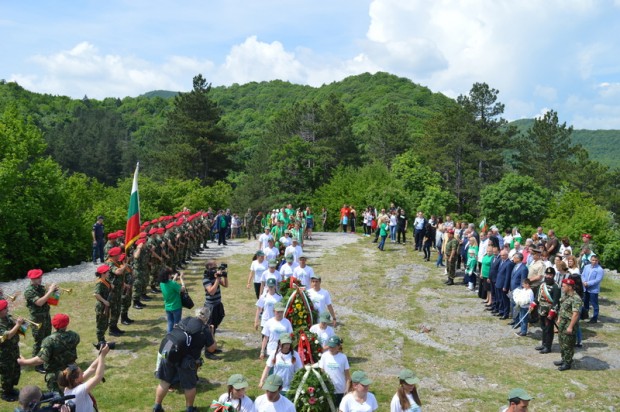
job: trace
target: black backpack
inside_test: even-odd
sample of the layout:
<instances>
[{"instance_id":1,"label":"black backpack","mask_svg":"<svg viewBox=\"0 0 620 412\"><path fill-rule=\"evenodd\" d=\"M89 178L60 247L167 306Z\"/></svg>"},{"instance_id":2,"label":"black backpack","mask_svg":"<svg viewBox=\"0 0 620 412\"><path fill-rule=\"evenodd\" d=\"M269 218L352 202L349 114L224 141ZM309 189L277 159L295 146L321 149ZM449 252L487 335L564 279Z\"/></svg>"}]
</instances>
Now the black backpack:
<instances>
[{"instance_id":1,"label":"black backpack","mask_svg":"<svg viewBox=\"0 0 620 412\"><path fill-rule=\"evenodd\" d=\"M179 365L183 359L187 354L192 341L192 336L197 333L201 332L201 328L198 327L197 322L188 322L188 317L173 327L172 331L166 334L160 345L159 352L161 356L171 363ZM200 322L197 318L196 321Z\"/></svg>"}]
</instances>

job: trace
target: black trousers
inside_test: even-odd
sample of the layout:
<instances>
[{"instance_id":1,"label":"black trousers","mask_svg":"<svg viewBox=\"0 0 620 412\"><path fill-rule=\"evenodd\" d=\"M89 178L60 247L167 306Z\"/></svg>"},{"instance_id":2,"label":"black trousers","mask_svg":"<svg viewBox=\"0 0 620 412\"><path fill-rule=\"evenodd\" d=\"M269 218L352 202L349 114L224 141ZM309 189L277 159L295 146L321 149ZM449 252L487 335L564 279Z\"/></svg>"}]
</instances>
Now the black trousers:
<instances>
[{"instance_id":1,"label":"black trousers","mask_svg":"<svg viewBox=\"0 0 620 412\"><path fill-rule=\"evenodd\" d=\"M550 350L553 342L554 336L554 326L553 322L546 318L541 316L540 319L540 325L542 329L542 345L546 347L546 348Z\"/></svg>"},{"instance_id":2,"label":"black trousers","mask_svg":"<svg viewBox=\"0 0 620 412\"><path fill-rule=\"evenodd\" d=\"M397 242L400 243L401 243L401 233L402 235L402 243L405 243L406 241L406 230L402 227L398 226L397 229Z\"/></svg>"}]
</instances>

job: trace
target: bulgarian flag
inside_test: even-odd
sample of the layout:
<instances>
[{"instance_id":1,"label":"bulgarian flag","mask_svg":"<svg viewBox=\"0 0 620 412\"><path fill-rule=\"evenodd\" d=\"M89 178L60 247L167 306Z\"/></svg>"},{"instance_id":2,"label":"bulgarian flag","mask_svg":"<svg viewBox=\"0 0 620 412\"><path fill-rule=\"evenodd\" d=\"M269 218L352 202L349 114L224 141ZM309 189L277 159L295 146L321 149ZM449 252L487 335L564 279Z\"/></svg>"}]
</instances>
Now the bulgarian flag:
<instances>
[{"instance_id":1,"label":"bulgarian flag","mask_svg":"<svg viewBox=\"0 0 620 412\"><path fill-rule=\"evenodd\" d=\"M139 207L138 184L138 180L139 162L137 164L134 175L127 217L127 223L125 233L125 251L126 253L133 243L138 239L140 231L140 212Z\"/></svg>"}]
</instances>

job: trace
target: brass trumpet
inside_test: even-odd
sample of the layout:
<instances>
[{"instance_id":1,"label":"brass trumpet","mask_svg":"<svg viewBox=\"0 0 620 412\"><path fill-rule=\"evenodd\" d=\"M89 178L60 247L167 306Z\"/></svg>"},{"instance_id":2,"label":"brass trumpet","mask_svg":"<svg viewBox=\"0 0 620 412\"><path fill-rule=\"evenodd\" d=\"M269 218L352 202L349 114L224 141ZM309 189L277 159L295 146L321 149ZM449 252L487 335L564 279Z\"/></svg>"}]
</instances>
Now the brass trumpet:
<instances>
[{"instance_id":1,"label":"brass trumpet","mask_svg":"<svg viewBox=\"0 0 620 412\"><path fill-rule=\"evenodd\" d=\"M17 293L13 295L8 295L7 297L12 301L10 302L14 302L17 297Z\"/></svg>"},{"instance_id":2,"label":"brass trumpet","mask_svg":"<svg viewBox=\"0 0 620 412\"><path fill-rule=\"evenodd\" d=\"M38 329L41 328L41 323L37 323L31 320L27 319L24 318L24 321L30 324Z\"/></svg>"},{"instance_id":3,"label":"brass trumpet","mask_svg":"<svg viewBox=\"0 0 620 412\"><path fill-rule=\"evenodd\" d=\"M67 288L69 289L60 287L58 289L65 292L69 294L71 294L73 290L72 288Z\"/></svg>"}]
</instances>

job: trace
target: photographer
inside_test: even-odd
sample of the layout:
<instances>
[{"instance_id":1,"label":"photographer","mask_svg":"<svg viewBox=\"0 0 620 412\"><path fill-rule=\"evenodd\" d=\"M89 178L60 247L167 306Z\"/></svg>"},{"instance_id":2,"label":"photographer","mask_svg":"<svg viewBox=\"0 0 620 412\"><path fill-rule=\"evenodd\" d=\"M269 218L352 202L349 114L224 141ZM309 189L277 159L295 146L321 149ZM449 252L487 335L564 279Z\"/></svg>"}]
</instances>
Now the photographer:
<instances>
[{"instance_id":1,"label":"photographer","mask_svg":"<svg viewBox=\"0 0 620 412\"><path fill-rule=\"evenodd\" d=\"M204 306L211 310L211 314L207 324L212 328L213 335L225 316L224 307L221 300L221 290L219 286L228 287L228 281L227 264L222 263L218 268L217 262L214 260L209 260L206 264L206 269L203 278L203 286L205 290L205 302Z\"/></svg>"},{"instance_id":2,"label":"photographer","mask_svg":"<svg viewBox=\"0 0 620 412\"><path fill-rule=\"evenodd\" d=\"M103 380L105 369L105 358L111 348L105 342L100 348L99 354L95 361L83 372L77 364L73 364L66 368L59 374L58 381L59 386L64 388L65 395L75 395L74 402L76 406L76 410L82 412L95 412L97 409L95 399L91 393L93 388Z\"/></svg>"},{"instance_id":3,"label":"photographer","mask_svg":"<svg viewBox=\"0 0 620 412\"><path fill-rule=\"evenodd\" d=\"M193 406L196 395L196 387L198 379L197 370L202 363L201 352L205 347L205 353L211 353L217 348L213 337L206 326L210 315L208 309L203 307L196 310L196 317L186 317L174 328L180 330L189 335L190 339L184 339L188 346L179 347L179 360L175 362L166 356L161 356L155 377L160 380L156 390L155 404L152 412L163 412L162 403L169 390L171 383L178 381L180 388L184 390L186 403L186 412L194 412L198 410Z\"/></svg>"},{"instance_id":4,"label":"photographer","mask_svg":"<svg viewBox=\"0 0 620 412\"><path fill-rule=\"evenodd\" d=\"M32 412L36 411L43 412L51 411L68 412L76 411L75 406L70 403L68 405L60 404L55 404L51 406L47 406L41 407L42 404L50 403L50 401L54 400L54 393L50 393L45 396L42 393L39 387L34 385L28 385L23 387L19 394L19 406L13 412Z\"/></svg>"}]
</instances>

